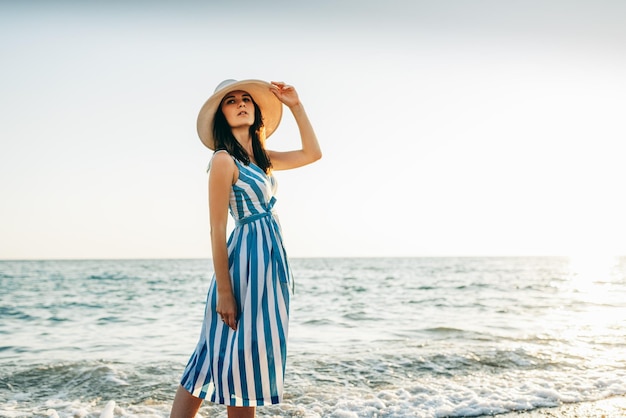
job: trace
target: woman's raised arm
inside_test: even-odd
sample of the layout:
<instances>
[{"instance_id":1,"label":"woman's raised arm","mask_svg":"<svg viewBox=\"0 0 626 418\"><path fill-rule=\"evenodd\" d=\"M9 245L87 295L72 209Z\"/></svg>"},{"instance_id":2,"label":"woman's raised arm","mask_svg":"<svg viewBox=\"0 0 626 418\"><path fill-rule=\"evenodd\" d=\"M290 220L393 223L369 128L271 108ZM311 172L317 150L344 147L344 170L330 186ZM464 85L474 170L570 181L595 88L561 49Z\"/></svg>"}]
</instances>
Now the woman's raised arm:
<instances>
[{"instance_id":1,"label":"woman's raised arm","mask_svg":"<svg viewBox=\"0 0 626 418\"><path fill-rule=\"evenodd\" d=\"M293 115L298 127L301 139L302 148L298 150L288 151L268 151L272 163L272 167L276 170L285 170L300 167L311 163L320 159L322 155L321 150L316 135L304 108L294 87L281 82L271 82L271 90L279 100L289 108Z\"/></svg>"}]
</instances>

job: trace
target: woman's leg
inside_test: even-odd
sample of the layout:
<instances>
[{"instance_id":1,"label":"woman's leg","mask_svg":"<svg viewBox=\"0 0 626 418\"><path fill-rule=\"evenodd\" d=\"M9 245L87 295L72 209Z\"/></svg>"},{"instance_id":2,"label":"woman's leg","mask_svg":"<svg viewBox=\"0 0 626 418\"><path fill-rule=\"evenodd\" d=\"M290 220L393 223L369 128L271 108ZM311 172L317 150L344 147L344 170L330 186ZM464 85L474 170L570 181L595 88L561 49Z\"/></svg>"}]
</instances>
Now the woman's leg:
<instances>
[{"instance_id":1,"label":"woman's leg","mask_svg":"<svg viewBox=\"0 0 626 418\"><path fill-rule=\"evenodd\" d=\"M199 398L192 396L186 389L179 385L172 407L170 415L170 418L194 418L201 405L203 400Z\"/></svg>"},{"instance_id":2,"label":"woman's leg","mask_svg":"<svg viewBox=\"0 0 626 418\"><path fill-rule=\"evenodd\" d=\"M228 414L228 418L255 418L255 407L233 407L229 406L227 409Z\"/></svg>"}]
</instances>

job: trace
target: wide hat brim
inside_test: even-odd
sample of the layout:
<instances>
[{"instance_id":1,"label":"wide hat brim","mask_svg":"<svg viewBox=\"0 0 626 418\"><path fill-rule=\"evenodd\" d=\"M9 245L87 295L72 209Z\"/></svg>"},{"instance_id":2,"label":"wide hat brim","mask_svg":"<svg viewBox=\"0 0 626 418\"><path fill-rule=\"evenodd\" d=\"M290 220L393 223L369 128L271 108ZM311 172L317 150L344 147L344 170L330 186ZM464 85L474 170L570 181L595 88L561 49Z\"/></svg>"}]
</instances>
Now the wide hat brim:
<instances>
[{"instance_id":1,"label":"wide hat brim","mask_svg":"<svg viewBox=\"0 0 626 418\"><path fill-rule=\"evenodd\" d=\"M260 109L263 117L266 139L277 129L281 119L283 107L282 104L274 94L270 91L270 83L260 80L255 80L251 79L238 81L234 80L226 80L218 85L214 93L204 104L199 113L197 121L197 129L199 137L205 146L212 150L215 150L215 139L213 133L213 123L215 115L223 99L227 93L234 91L244 91L251 95L254 101Z\"/></svg>"}]
</instances>

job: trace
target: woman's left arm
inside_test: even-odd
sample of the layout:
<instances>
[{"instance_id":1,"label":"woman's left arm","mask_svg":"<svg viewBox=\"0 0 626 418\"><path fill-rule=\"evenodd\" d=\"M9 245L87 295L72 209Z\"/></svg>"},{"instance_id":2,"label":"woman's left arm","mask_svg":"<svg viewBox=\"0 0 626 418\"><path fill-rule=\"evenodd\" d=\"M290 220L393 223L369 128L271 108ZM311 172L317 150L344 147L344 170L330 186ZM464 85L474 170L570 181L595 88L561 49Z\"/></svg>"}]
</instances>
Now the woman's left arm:
<instances>
[{"instance_id":1,"label":"woman's left arm","mask_svg":"<svg viewBox=\"0 0 626 418\"><path fill-rule=\"evenodd\" d=\"M298 150L282 152L276 151L267 151L270 157L273 169L278 170L285 170L300 167L311 163L320 159L322 155L318 141L310 121L294 87L281 82L271 82L271 90L281 102L289 108L293 115L298 127L301 139L302 148Z\"/></svg>"}]
</instances>

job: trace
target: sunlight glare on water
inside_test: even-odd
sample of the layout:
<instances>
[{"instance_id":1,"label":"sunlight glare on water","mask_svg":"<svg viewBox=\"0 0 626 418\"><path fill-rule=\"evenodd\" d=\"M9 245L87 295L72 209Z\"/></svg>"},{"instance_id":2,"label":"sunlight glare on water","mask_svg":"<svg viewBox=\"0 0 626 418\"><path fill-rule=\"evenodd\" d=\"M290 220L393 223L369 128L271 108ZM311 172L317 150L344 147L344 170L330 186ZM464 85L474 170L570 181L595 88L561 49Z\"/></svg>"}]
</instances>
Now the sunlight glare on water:
<instances>
[{"instance_id":1,"label":"sunlight glare on water","mask_svg":"<svg viewBox=\"0 0 626 418\"><path fill-rule=\"evenodd\" d=\"M580 358L593 359L592 363L612 365L623 360L623 352L619 350L606 351L599 355L596 343L614 344L622 340L626 314L626 309L618 307L623 305L622 298L616 290L621 285L618 273L620 258L603 254L587 253L588 254L569 257L569 281L568 285L571 303L566 309L572 318L569 327L562 336L572 342L571 354L575 355ZM598 329L605 329L603 335L596 335ZM615 313L622 312L621 316Z\"/></svg>"},{"instance_id":2,"label":"sunlight glare on water","mask_svg":"<svg viewBox=\"0 0 626 418\"><path fill-rule=\"evenodd\" d=\"M612 281L613 276L619 260L618 257L605 254L595 253L588 253L586 254L580 254L569 257L569 267L572 284L580 290L592 290L595 283L604 283Z\"/></svg>"}]
</instances>

